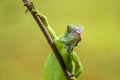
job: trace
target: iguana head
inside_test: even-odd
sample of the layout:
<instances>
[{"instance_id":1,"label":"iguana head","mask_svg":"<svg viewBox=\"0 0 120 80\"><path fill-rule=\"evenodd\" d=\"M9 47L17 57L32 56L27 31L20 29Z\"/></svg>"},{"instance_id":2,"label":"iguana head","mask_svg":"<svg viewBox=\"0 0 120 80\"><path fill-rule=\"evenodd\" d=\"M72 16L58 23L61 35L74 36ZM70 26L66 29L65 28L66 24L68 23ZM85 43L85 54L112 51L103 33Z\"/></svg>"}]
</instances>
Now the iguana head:
<instances>
[{"instance_id":1,"label":"iguana head","mask_svg":"<svg viewBox=\"0 0 120 80\"><path fill-rule=\"evenodd\" d=\"M62 40L65 44L65 45L68 49L66 50L69 50L71 52L75 46L77 46L80 41L81 41L82 37L83 27L81 26L68 25L67 28L67 30L62 38Z\"/></svg>"},{"instance_id":2,"label":"iguana head","mask_svg":"<svg viewBox=\"0 0 120 80\"><path fill-rule=\"evenodd\" d=\"M70 38L68 40L68 44L72 46L76 46L77 45L80 40L81 42L82 37L83 27L81 26L68 25L67 28L66 37Z\"/></svg>"}]
</instances>

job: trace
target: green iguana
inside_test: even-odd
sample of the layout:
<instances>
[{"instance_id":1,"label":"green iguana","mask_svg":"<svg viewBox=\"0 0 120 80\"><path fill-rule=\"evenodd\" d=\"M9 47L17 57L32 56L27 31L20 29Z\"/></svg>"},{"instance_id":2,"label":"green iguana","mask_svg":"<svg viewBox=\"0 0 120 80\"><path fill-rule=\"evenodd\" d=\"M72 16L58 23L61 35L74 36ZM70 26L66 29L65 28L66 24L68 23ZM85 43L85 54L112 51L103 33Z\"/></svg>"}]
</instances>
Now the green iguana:
<instances>
[{"instance_id":1,"label":"green iguana","mask_svg":"<svg viewBox=\"0 0 120 80\"><path fill-rule=\"evenodd\" d=\"M76 80L79 75L82 71L82 66L80 61L76 52L73 51L74 47L78 45L78 44L81 40L82 33L83 31L83 27L81 26L68 25L67 28L66 32L59 37L56 34L52 28L51 28L46 16L43 16L45 15L38 13L35 9L34 13L35 11L40 18L43 23L47 29L50 35L53 40L55 45L58 50L58 51L60 54L65 64L65 65L70 73L74 76L70 78L72 79L70 80ZM60 65L53 52L49 54L49 56L45 63L44 70L44 80L67 80L67 79Z\"/></svg>"}]
</instances>

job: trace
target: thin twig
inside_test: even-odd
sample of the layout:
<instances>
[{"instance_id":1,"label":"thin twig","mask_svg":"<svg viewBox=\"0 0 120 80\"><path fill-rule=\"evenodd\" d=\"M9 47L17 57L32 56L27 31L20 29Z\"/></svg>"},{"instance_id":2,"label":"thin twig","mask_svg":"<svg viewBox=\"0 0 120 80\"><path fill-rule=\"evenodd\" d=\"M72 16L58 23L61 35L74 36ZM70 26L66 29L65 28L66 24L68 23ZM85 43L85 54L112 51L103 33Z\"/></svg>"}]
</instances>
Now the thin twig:
<instances>
[{"instance_id":1,"label":"thin twig","mask_svg":"<svg viewBox=\"0 0 120 80\"><path fill-rule=\"evenodd\" d=\"M23 0L24 4L25 7L26 5L27 9L28 10L29 10L37 23L42 31L47 40L51 47L58 61L61 66L62 69L68 80L72 80L70 79L71 75L69 71L68 71L61 56L58 51L54 43L47 30L45 26L38 15L37 14L37 13L31 11L35 10L35 9L32 3L28 0ZM54 64L54 66L55 66L55 65Z\"/></svg>"}]
</instances>

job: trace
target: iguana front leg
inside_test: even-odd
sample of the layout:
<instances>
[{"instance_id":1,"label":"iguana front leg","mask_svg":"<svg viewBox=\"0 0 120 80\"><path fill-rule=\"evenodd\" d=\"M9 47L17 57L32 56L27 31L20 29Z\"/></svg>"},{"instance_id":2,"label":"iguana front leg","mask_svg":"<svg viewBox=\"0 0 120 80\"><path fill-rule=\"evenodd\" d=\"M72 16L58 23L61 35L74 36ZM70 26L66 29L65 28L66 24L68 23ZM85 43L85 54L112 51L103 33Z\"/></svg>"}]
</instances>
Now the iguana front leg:
<instances>
[{"instance_id":1,"label":"iguana front leg","mask_svg":"<svg viewBox=\"0 0 120 80\"><path fill-rule=\"evenodd\" d=\"M77 78L82 71L83 69L82 65L78 57L77 53L73 52L72 56L71 56L73 60L75 63L75 71L74 69L75 73L74 71L74 76Z\"/></svg>"},{"instance_id":2,"label":"iguana front leg","mask_svg":"<svg viewBox=\"0 0 120 80\"><path fill-rule=\"evenodd\" d=\"M35 9L30 12L33 13L34 13L39 17L46 28L52 39L58 38L57 37L57 36L53 29L51 27L46 16L39 12L38 11L38 10L34 8Z\"/></svg>"}]
</instances>

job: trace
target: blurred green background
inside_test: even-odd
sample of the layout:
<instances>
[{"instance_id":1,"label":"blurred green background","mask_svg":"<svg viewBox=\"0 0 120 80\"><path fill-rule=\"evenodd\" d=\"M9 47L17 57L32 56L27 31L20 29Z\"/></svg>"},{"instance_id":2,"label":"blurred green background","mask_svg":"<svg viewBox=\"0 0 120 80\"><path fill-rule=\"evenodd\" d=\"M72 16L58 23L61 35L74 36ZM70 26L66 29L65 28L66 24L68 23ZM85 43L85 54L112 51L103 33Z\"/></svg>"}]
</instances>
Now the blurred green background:
<instances>
[{"instance_id":1,"label":"blurred green background","mask_svg":"<svg viewBox=\"0 0 120 80\"><path fill-rule=\"evenodd\" d=\"M85 28L85 30L83 34L83 39L79 46L75 48L75 50L78 54L81 60L84 69L82 74L80 75L78 80L120 80L120 0L32 0L37 9L43 13L47 16L52 27L56 32L59 35L65 32L67 24L83 25ZM48 55L51 51L51 49L42 33L34 20L29 12L25 14L26 7L23 6L23 4L22 0L1 0L0 3L0 58L0 80L43 80L43 71L44 63Z\"/></svg>"}]
</instances>

